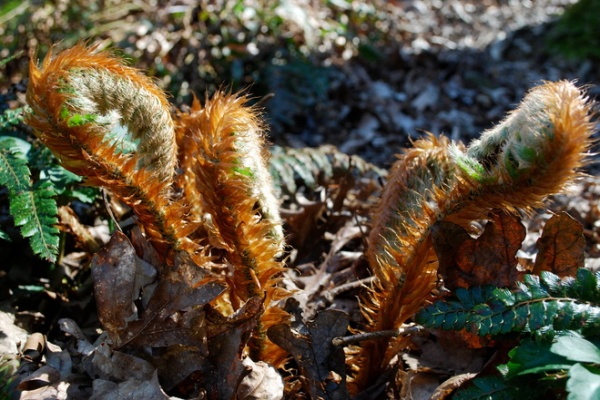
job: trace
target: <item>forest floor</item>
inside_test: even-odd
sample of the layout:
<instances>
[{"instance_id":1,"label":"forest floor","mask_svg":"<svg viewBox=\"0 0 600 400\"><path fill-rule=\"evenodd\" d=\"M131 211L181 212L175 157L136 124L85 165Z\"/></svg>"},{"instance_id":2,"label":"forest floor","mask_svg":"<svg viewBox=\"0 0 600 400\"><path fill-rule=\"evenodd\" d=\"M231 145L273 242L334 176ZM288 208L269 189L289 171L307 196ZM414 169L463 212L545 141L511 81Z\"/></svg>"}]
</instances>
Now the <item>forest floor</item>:
<instances>
[{"instance_id":1,"label":"forest floor","mask_svg":"<svg viewBox=\"0 0 600 400\"><path fill-rule=\"evenodd\" d=\"M185 108L194 93L200 97L221 87L247 91L264 108L272 144L300 149L330 144L345 154L356 155L386 170L394 161L397 153L427 132L467 143L495 124L514 108L529 89L544 81L571 80L585 87L592 100L600 95L600 69L594 57L570 58L553 48L550 39L556 37L558 18L572 0L519 1L513 0L405 0L366 2L336 0L325 3L306 0L287 1L261 15L269 2L249 1L254 7L237 7L235 2L197 2L175 0L146 2L123 0L104 1L104 8L80 0L37 6L29 1L0 16L0 58L19 55L0 69L0 94L5 108L23 106L30 50L37 48L39 58L55 43L66 48L80 40L100 41L103 46L119 48L132 63L154 76L159 85L172 94L173 108ZM305 291L298 299L305 308L305 317L312 317L320 310L334 308L349 312L353 325L361 322L357 299L361 289L357 284L342 291L334 289L370 275L363 256L368 211L374 199L356 199L364 188L359 185L349 191L353 203L346 210L333 209L327 198L340 188L322 188L287 198L283 214L292 232L289 265L294 271L294 285ZM60 266L54 269L30 256L23 257L25 242L0 243L0 253L6 261L0 272L0 301L8 312L0 314L10 322L0 324L10 340L4 346L10 350L26 335L16 327L14 335L5 327L17 325L29 332L44 332L50 341L62 342L58 319L71 317L88 336L99 332L88 265L91 255L67 246ZM417 337L416 350L404 356L404 363L415 372L410 390L413 399L426 399L449 376L479 372L490 358L489 349L458 349L446 342ZM598 166L588 165L589 176L577 184L569 194L555 197L552 212L566 211L583 224L586 240L586 266L596 271L600 266L599 196ZM543 211L526 221L528 236L523 244L521 256L529 256L550 213ZM105 222L89 228L100 241L108 242L108 227ZM9 219L5 193L1 199L3 228ZM302 219L313 221L313 226L298 226Z\"/></svg>"}]
</instances>

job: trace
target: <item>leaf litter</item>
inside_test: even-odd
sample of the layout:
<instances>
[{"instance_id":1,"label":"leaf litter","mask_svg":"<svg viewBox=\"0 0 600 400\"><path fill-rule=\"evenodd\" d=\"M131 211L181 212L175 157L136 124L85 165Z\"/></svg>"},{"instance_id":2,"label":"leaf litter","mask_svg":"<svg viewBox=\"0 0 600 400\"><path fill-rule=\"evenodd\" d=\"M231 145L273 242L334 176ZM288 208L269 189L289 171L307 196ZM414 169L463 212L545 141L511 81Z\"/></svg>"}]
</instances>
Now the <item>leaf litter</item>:
<instances>
[{"instance_id":1,"label":"leaf litter","mask_svg":"<svg viewBox=\"0 0 600 400\"><path fill-rule=\"evenodd\" d=\"M220 292L222 286L203 275L189 260L181 259L173 271L166 272L140 235L132 234L133 247L126 237L116 234L93 261L99 318L107 332L92 344L74 320L61 320L60 329L69 337L58 347L44 349L40 368L23 372L23 398L59 397L68 394L69 398L118 398L123 395L138 398L169 398L163 391L179 387L179 392L195 396L199 391L187 388L193 381L206 383L204 388L214 396L254 398L283 391L280 382L267 366L249 365L250 359L240 357L241 337L254 327L262 299L251 299L236 315L226 318L207 304ZM330 398L343 398L345 375L339 349L327 344L333 337L345 335L347 326L360 323L355 300L362 285L351 286L346 292L333 289L367 278L366 264L361 257L364 246L364 232L368 230L368 211L384 177L363 179L361 174L358 179L315 181L309 185L297 184L283 207L294 251L290 256L289 286L304 288L294 296L304 306L291 326L278 326L269 334L285 345L308 378L299 384L309 393ZM553 207L554 215L543 213L524 220L528 234L524 239L519 217L491 216L478 239L462 227L446 225L439 227L440 236L452 245L441 249L447 272L457 267L461 274L445 276L445 283L450 285L491 284L510 286L517 281L523 270L546 270L567 275L584 261L589 268L598 269L600 255L598 232L600 183L593 177L581 181L570 196L558 196ZM447 378L480 371L483 361L491 357L485 348L494 344L477 344L476 349L461 348L461 357L449 350L456 345L452 338L432 335L413 339L413 349L404 357L410 376L398 374L398 381L406 384L402 393L423 399L431 390L418 391L425 386L433 388ZM414 77L407 79L402 91L422 115L403 114L398 106L390 112L406 126L422 128L424 115L435 111L432 105L451 96L467 97L464 78L457 79L460 94L452 94L452 84L440 91L423 85ZM352 151L374 140L386 126L367 119L358 125L345 146ZM134 344L148 348L161 348L153 357L157 364L170 367L157 368L143 357L108 348L108 341L118 348ZM464 121L458 127L474 125L465 112L450 108L440 121ZM380 87L373 96L374 100L389 98L389 84L374 85L369 76L365 86ZM490 90L489 97L495 103L508 95L501 90ZM482 266L496 265L503 273L493 277ZM387 145L400 145L397 139L386 137L376 143ZM216 338L217 349L207 349L205 343L207 337ZM163 272L167 283L155 285L155 278ZM339 312L339 304L345 304L350 318ZM448 362L428 365L428 358ZM579 225L563 212L568 212L584 225ZM391 102L373 101L381 106ZM311 182L304 174L300 180ZM293 174L302 173L297 166ZM569 270L556 270L567 265ZM426 53L421 59L429 62ZM89 377L94 377L91 387Z\"/></svg>"}]
</instances>

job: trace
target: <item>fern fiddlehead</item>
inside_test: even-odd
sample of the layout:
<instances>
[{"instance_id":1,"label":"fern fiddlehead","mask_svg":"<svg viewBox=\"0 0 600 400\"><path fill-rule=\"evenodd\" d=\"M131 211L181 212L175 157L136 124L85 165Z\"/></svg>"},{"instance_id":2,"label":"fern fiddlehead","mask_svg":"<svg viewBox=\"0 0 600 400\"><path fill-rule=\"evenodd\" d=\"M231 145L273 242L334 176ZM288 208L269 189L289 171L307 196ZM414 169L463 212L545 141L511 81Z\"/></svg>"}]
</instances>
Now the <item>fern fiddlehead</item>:
<instances>
[{"instance_id":1,"label":"fern fiddlehead","mask_svg":"<svg viewBox=\"0 0 600 400\"><path fill-rule=\"evenodd\" d=\"M185 240L182 207L168 207L171 202L170 190L177 162L177 152L174 129L165 95L150 79L112 55L95 47L79 45L54 55L49 54L39 68L32 60L27 95L29 109L25 116L25 122L32 126L36 135L55 155L65 168L85 178L89 184L106 187L132 208L152 240L172 248L195 249L195 244ZM130 152L121 145L127 139L116 137L124 131L135 144L135 151Z\"/></svg>"},{"instance_id":2,"label":"fern fiddlehead","mask_svg":"<svg viewBox=\"0 0 600 400\"><path fill-rule=\"evenodd\" d=\"M578 88L568 81L542 84L530 91L516 110L497 126L483 133L481 138L465 149L461 144L453 144L444 138L429 137L415 142L414 148L406 151L393 166L380 203L373 216L374 223L369 239L368 257L370 265L377 279L371 291L363 300L363 311L367 319L369 330L397 329L404 321L417 311L435 284L437 268L437 259L431 245L431 228L436 221L445 220L461 223L484 217L493 207L511 211L521 209L528 211L540 206L548 195L559 192L577 176L577 169L584 165L593 129L590 119L590 104ZM405 344L402 338L365 343L353 360L356 372L354 379L355 389L363 387L385 368L389 361Z\"/></svg>"},{"instance_id":3,"label":"fern fiddlehead","mask_svg":"<svg viewBox=\"0 0 600 400\"><path fill-rule=\"evenodd\" d=\"M214 228L212 240L227 252L226 258L234 266L230 281L230 298L235 309L252 297L265 297L265 314L260 318L265 327L257 329L264 332L269 325L281 322L285 315L281 310L269 306L273 300L279 300L285 292L277 286L283 265L278 259L284 247L282 225L270 175L267 168L263 129L256 110L245 105L247 99L243 96L238 97L219 92L203 106L196 99L189 113L179 114L177 129L179 137L187 138L184 175L184 189L194 193L201 206L199 210L207 214ZM257 340L259 347L263 346L264 336Z\"/></svg>"}]
</instances>

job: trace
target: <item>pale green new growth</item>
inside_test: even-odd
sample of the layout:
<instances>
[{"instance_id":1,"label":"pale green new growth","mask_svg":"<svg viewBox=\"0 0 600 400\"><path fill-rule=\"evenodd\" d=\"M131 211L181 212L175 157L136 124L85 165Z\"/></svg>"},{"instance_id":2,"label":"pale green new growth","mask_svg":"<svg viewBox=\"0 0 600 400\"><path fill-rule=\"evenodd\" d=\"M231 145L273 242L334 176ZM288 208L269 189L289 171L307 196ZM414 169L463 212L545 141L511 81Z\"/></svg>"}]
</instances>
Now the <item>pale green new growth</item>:
<instances>
[{"instance_id":1,"label":"pale green new growth","mask_svg":"<svg viewBox=\"0 0 600 400\"><path fill-rule=\"evenodd\" d=\"M249 193L250 197L257 198L264 219L269 220L272 225L271 235L277 244L280 252L283 251L284 242L283 225L279 212L279 203L275 196L273 188L272 178L267 168L265 160L262 156L264 151L261 133L252 128L247 131L240 134L240 139L235 142L241 155L239 159L240 165L238 173L242 173L254 182L250 186L252 193Z\"/></svg>"},{"instance_id":2,"label":"pale green new growth","mask_svg":"<svg viewBox=\"0 0 600 400\"><path fill-rule=\"evenodd\" d=\"M139 167L146 167L157 171L160 179L170 180L174 172L177 161L175 156L174 129L172 120L168 111L156 96L138 83L124 77L116 76L101 69L96 70L88 69L71 71L65 84L78 95L70 98L69 105L74 111L68 118L68 125L77 125L94 122L105 130L108 137L112 130L125 127L133 139L139 140L140 144L137 151L140 156Z\"/></svg>"}]
</instances>

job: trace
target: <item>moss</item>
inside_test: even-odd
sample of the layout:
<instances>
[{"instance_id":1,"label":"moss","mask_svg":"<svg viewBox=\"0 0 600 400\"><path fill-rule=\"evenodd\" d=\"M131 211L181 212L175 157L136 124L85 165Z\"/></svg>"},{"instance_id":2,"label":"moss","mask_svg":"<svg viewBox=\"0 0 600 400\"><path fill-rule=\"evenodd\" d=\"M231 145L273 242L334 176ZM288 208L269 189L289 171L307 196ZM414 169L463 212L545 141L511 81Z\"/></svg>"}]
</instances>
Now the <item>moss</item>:
<instances>
[{"instance_id":1,"label":"moss","mask_svg":"<svg viewBox=\"0 0 600 400\"><path fill-rule=\"evenodd\" d=\"M570 59L578 60L587 59L600 60L600 30L597 29L600 24L600 1L596 0L581 0L567 8L550 32L547 39L547 45L551 51L564 56Z\"/></svg>"}]
</instances>

